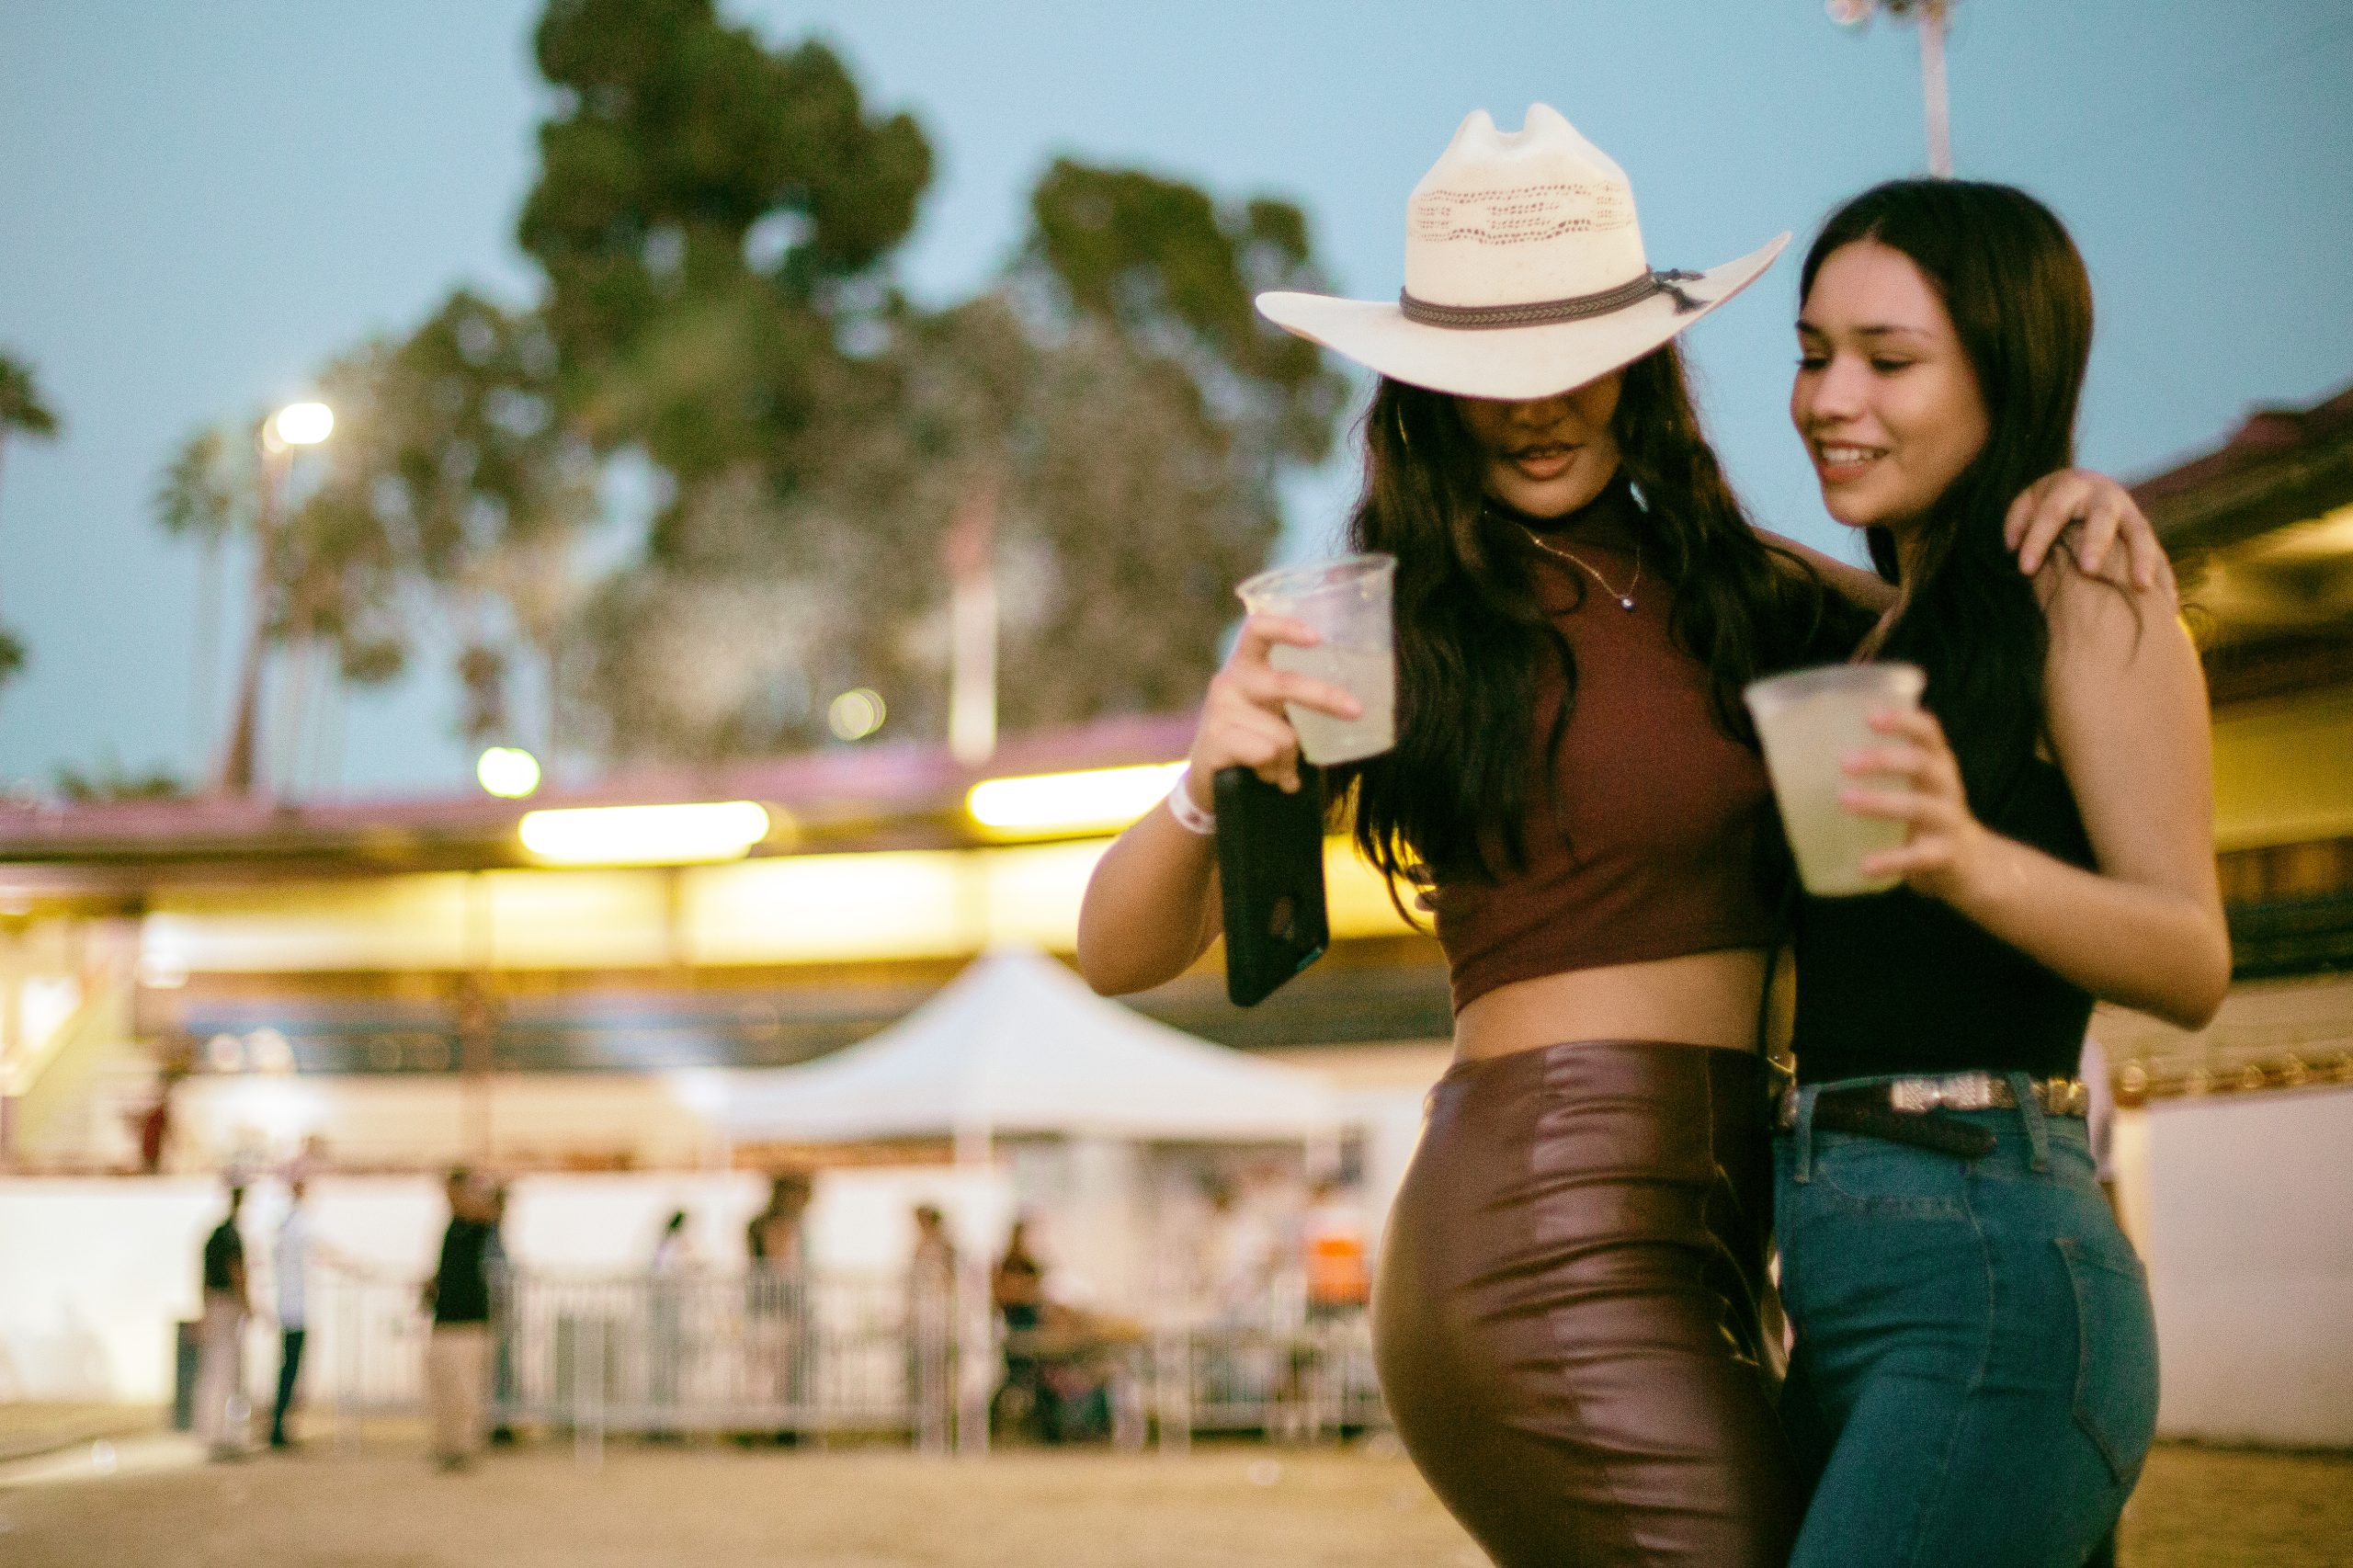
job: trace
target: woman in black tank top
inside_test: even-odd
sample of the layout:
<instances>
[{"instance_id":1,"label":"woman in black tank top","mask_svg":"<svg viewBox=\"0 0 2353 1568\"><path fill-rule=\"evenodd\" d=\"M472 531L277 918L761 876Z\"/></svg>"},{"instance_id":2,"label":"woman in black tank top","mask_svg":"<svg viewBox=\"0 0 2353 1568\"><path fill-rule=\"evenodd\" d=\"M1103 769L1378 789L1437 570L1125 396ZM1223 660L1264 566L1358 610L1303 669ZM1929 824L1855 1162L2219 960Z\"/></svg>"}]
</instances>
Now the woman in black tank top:
<instances>
[{"instance_id":1,"label":"woman in black tank top","mask_svg":"<svg viewBox=\"0 0 2353 1568\"><path fill-rule=\"evenodd\" d=\"M2145 1277L2095 1184L2073 1066L2096 997L2197 1028L2220 1006L2231 967L2211 849L2209 737L2201 674L2166 590L2120 590L2054 560L2029 580L2009 563L2003 508L2018 480L2067 463L2092 325L2089 283L2071 240L2047 209L2006 186L1904 180L1865 193L1833 216L1804 263L1793 414L1836 518L1868 530L1873 560L1901 595L1864 650L1927 671L1926 710L1879 716L1881 743L1847 759L1847 809L1906 823L1907 844L1865 861L1865 871L1903 879L1885 894L1802 901L1798 924L1798 1079L1776 1147L1784 1295L1798 1335L1783 1417L1819 1483L1791 1562L2075 1566L2115 1522L2154 1429L2156 1360Z\"/></svg>"}]
</instances>

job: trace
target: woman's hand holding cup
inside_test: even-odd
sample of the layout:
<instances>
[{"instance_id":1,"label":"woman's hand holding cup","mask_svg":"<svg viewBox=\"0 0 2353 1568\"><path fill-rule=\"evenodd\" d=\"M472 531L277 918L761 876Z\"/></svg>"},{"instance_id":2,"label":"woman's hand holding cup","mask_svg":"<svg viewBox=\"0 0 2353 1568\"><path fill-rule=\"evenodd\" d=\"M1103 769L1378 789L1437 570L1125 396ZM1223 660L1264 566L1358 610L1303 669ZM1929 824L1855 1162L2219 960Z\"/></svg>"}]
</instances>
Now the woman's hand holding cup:
<instances>
[{"instance_id":1,"label":"woman's hand holding cup","mask_svg":"<svg viewBox=\"0 0 2353 1568\"><path fill-rule=\"evenodd\" d=\"M1867 875L1900 878L1916 891L1954 903L1961 901L1981 881L1990 834L1974 817L1968 802L1961 766L1935 716L1925 709L1882 710L1872 715L1869 725L1887 741L1845 757L1842 770L1855 781L1842 792L1840 803L1850 812L1904 823L1908 833L1904 846L1866 856L1862 865Z\"/></svg>"},{"instance_id":2,"label":"woman's hand holding cup","mask_svg":"<svg viewBox=\"0 0 2353 1568\"><path fill-rule=\"evenodd\" d=\"M1307 675L1276 669L1268 657L1276 644L1310 649L1323 641L1313 628L1290 618L1262 612L1247 617L1226 664L1211 681L1188 757L1189 771L1184 783L1195 804L1205 811L1213 809L1213 779L1226 767L1247 767L1262 779L1291 793L1301 788L1299 736L1285 713L1286 704L1293 704L1349 721L1362 716L1362 704L1343 687Z\"/></svg>"}]
</instances>

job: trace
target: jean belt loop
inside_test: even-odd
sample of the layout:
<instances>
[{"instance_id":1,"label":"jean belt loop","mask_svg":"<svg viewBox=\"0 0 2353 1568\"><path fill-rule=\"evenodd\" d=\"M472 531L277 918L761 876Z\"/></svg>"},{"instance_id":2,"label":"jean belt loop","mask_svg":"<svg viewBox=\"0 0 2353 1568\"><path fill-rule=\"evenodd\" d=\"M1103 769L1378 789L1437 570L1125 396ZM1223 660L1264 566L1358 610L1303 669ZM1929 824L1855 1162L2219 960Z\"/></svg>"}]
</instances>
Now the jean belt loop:
<instances>
[{"instance_id":1,"label":"jean belt loop","mask_svg":"<svg viewBox=\"0 0 2353 1568\"><path fill-rule=\"evenodd\" d=\"M2030 1169L2039 1174L2050 1171L2050 1143L2046 1118L2035 1079L2025 1072L2014 1071L2003 1074L2012 1091L2028 1136L2031 1155Z\"/></svg>"},{"instance_id":2,"label":"jean belt loop","mask_svg":"<svg viewBox=\"0 0 2353 1568\"><path fill-rule=\"evenodd\" d=\"M1802 1085L1796 1089L1796 1109L1792 1130L1793 1181L1801 1185L1809 1183L1811 1178L1813 1116L1820 1085Z\"/></svg>"}]
</instances>

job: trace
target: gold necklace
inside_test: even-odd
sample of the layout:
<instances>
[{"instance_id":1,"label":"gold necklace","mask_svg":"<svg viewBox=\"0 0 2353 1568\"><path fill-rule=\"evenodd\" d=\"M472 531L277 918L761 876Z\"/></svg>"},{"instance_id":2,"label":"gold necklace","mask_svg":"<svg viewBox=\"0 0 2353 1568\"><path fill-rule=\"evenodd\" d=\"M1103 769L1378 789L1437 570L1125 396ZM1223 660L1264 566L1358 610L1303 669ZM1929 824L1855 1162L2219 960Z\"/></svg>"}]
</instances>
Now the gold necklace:
<instances>
[{"instance_id":1,"label":"gold necklace","mask_svg":"<svg viewBox=\"0 0 2353 1568\"><path fill-rule=\"evenodd\" d=\"M1638 541L1634 550L1635 567L1632 577L1622 593L1612 587L1599 571L1573 552L1550 541L1535 531L1523 526L1523 530L1540 550L1575 564L1587 574L1628 612L1637 608L1633 594L1640 582L1643 564Z\"/></svg>"}]
</instances>

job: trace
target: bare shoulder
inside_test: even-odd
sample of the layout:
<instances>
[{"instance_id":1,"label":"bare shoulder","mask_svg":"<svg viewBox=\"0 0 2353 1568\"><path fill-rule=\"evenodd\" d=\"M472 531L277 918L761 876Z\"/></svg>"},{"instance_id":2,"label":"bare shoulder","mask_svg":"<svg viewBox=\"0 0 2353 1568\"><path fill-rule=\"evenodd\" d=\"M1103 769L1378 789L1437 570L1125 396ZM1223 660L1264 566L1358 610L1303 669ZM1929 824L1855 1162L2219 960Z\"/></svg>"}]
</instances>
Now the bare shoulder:
<instances>
[{"instance_id":1,"label":"bare shoulder","mask_svg":"<svg viewBox=\"0 0 2353 1568\"><path fill-rule=\"evenodd\" d=\"M2036 574L2035 585L2050 631L2053 672L2069 665L2111 670L2153 660L2170 665L2186 658L2195 665L2195 652L2180 619L2177 600L2170 582L2146 587L2085 574L2064 551L2055 551Z\"/></svg>"}]
</instances>

